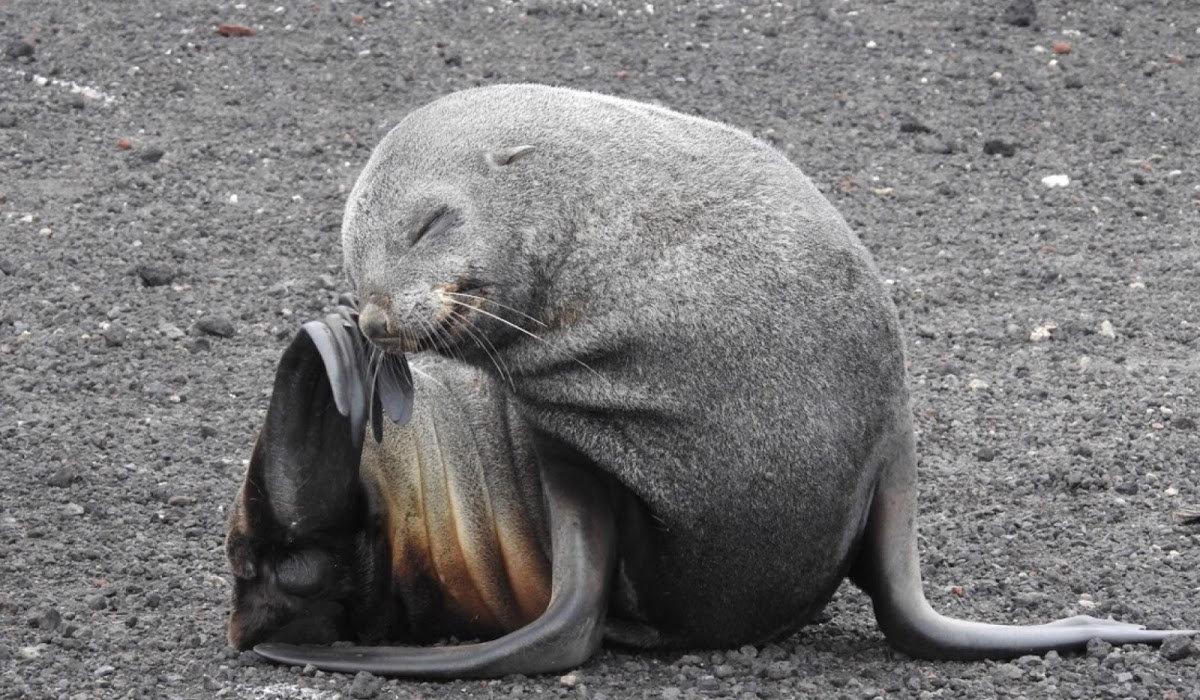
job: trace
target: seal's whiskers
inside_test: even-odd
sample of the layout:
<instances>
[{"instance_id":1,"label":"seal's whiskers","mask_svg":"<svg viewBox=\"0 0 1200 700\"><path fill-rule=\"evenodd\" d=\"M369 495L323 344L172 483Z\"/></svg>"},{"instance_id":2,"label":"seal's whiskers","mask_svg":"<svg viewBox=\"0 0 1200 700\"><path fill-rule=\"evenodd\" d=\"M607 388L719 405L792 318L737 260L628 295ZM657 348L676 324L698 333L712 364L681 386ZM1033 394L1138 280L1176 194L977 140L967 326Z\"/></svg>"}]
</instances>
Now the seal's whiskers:
<instances>
[{"instance_id":1,"label":"seal's whiskers","mask_svg":"<svg viewBox=\"0 0 1200 700\"><path fill-rule=\"evenodd\" d=\"M473 339L476 344L489 358L497 370L502 380L507 382L515 389L511 372L504 364L493 344L484 336L473 329L473 325L467 317L453 310L447 312L461 322L462 329Z\"/></svg>"},{"instance_id":2,"label":"seal's whiskers","mask_svg":"<svg viewBox=\"0 0 1200 700\"><path fill-rule=\"evenodd\" d=\"M468 298L490 303L504 310L510 311L543 327L548 325L541 320L512 307L486 297L456 292L443 291L441 294Z\"/></svg>"},{"instance_id":3,"label":"seal's whiskers","mask_svg":"<svg viewBox=\"0 0 1200 700\"><path fill-rule=\"evenodd\" d=\"M554 347L551 343L543 338L497 315L475 306L453 299L447 299L452 303L485 315L498 321L542 343L548 347ZM569 358L598 377L605 378L600 373L581 360L573 356Z\"/></svg>"}]
</instances>

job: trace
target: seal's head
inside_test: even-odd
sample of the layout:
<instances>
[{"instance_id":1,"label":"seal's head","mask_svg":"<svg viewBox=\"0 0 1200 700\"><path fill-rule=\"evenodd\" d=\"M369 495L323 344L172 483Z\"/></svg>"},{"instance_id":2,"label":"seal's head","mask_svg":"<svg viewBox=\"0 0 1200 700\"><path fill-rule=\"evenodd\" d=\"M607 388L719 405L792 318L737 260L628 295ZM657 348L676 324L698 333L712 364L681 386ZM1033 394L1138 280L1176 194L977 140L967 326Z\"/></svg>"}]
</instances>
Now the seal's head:
<instances>
[{"instance_id":1,"label":"seal's head","mask_svg":"<svg viewBox=\"0 0 1200 700\"><path fill-rule=\"evenodd\" d=\"M507 122L497 125L474 104L444 99L409 115L381 142L360 176L348 201L343 224L343 245L346 269L361 301L359 324L366 338L391 353L430 350L456 355L490 351L527 326L536 276L527 254L544 223L529 205L533 190L528 182L541 154L537 145L517 140L530 137L526 130Z\"/></svg>"}]
</instances>

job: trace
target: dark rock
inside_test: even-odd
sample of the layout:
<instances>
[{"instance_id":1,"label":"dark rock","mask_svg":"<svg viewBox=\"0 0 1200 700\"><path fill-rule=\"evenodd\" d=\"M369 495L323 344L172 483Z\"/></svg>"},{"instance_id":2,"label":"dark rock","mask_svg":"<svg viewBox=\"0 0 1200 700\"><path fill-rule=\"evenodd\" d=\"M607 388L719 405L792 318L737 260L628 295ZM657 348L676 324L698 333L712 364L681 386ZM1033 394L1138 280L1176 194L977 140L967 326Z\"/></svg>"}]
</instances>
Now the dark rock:
<instances>
[{"instance_id":1,"label":"dark rock","mask_svg":"<svg viewBox=\"0 0 1200 700\"><path fill-rule=\"evenodd\" d=\"M1080 89L1085 86L1083 80L1079 76L1071 75L1072 76L1067 76L1064 82L1065 87L1069 89Z\"/></svg>"},{"instance_id":2,"label":"dark rock","mask_svg":"<svg viewBox=\"0 0 1200 700\"><path fill-rule=\"evenodd\" d=\"M0 258L0 271L9 276L14 275L17 269L16 264L7 258Z\"/></svg>"},{"instance_id":3,"label":"dark rock","mask_svg":"<svg viewBox=\"0 0 1200 700\"><path fill-rule=\"evenodd\" d=\"M990 462L994 460L998 453L993 448L984 446L977 451L975 456L981 461L986 462Z\"/></svg>"},{"instance_id":4,"label":"dark rock","mask_svg":"<svg viewBox=\"0 0 1200 700\"><path fill-rule=\"evenodd\" d=\"M926 134L933 133L932 129L914 118L908 117L900 121L899 130L902 133L913 133Z\"/></svg>"},{"instance_id":5,"label":"dark rock","mask_svg":"<svg viewBox=\"0 0 1200 700\"><path fill-rule=\"evenodd\" d=\"M1186 417L1180 417L1178 418L1173 418L1170 423L1172 428L1182 430L1196 430L1196 423L1193 419Z\"/></svg>"},{"instance_id":6,"label":"dark rock","mask_svg":"<svg viewBox=\"0 0 1200 700\"><path fill-rule=\"evenodd\" d=\"M13 128L17 126L17 120L15 115L4 113L6 114L0 114L0 128Z\"/></svg>"},{"instance_id":7,"label":"dark rock","mask_svg":"<svg viewBox=\"0 0 1200 700\"><path fill-rule=\"evenodd\" d=\"M1129 479L1117 485L1114 489L1119 493L1125 495L1135 495L1139 489L1138 483L1134 479Z\"/></svg>"},{"instance_id":8,"label":"dark rock","mask_svg":"<svg viewBox=\"0 0 1200 700\"><path fill-rule=\"evenodd\" d=\"M1162 643L1159 649L1159 654L1165 659L1173 662L1182 660L1198 653L1197 645L1193 642L1191 637L1184 635L1173 635L1166 638Z\"/></svg>"},{"instance_id":9,"label":"dark rock","mask_svg":"<svg viewBox=\"0 0 1200 700\"><path fill-rule=\"evenodd\" d=\"M983 143L983 152L988 155L1001 155L1005 157L1012 157L1015 153L1017 149L1016 145L999 139L989 139Z\"/></svg>"},{"instance_id":10,"label":"dark rock","mask_svg":"<svg viewBox=\"0 0 1200 700\"><path fill-rule=\"evenodd\" d=\"M235 328L232 322L229 318L222 316L206 316L199 319L196 323L196 329L204 334L226 338L232 337L235 333Z\"/></svg>"},{"instance_id":11,"label":"dark rock","mask_svg":"<svg viewBox=\"0 0 1200 700\"><path fill-rule=\"evenodd\" d=\"M140 152L139 156L144 162L151 163L156 163L166 154L162 149L155 147L151 147Z\"/></svg>"},{"instance_id":12,"label":"dark rock","mask_svg":"<svg viewBox=\"0 0 1200 700\"><path fill-rule=\"evenodd\" d=\"M6 45L5 50L5 54L9 59L29 58L33 57L36 49L32 43L22 40L13 40Z\"/></svg>"},{"instance_id":13,"label":"dark rock","mask_svg":"<svg viewBox=\"0 0 1200 700\"><path fill-rule=\"evenodd\" d=\"M208 438L215 437L218 433L217 429L213 426L206 424L202 424L200 427L200 435L204 438Z\"/></svg>"},{"instance_id":14,"label":"dark rock","mask_svg":"<svg viewBox=\"0 0 1200 700\"><path fill-rule=\"evenodd\" d=\"M1003 21L1010 25L1020 27L1029 27L1034 25L1037 20L1037 8L1034 0L1013 0L1005 10L1003 16Z\"/></svg>"},{"instance_id":15,"label":"dark rock","mask_svg":"<svg viewBox=\"0 0 1200 700\"><path fill-rule=\"evenodd\" d=\"M61 466L51 472L51 473L46 479L46 485L56 488L64 488L77 481L81 478L79 474L69 467Z\"/></svg>"},{"instance_id":16,"label":"dark rock","mask_svg":"<svg viewBox=\"0 0 1200 700\"><path fill-rule=\"evenodd\" d=\"M136 273L145 285L149 287L164 286L170 284L174 279L176 275L175 271L165 266L156 264L143 264L136 267Z\"/></svg>"}]
</instances>

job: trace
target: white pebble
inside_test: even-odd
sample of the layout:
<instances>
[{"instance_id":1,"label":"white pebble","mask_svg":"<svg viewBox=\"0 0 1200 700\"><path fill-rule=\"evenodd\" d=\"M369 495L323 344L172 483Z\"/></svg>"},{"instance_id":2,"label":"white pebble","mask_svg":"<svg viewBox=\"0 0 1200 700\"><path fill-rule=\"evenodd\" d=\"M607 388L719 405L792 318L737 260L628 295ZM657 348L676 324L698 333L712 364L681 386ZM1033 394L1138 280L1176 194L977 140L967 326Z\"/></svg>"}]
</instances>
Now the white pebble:
<instances>
[{"instance_id":1,"label":"white pebble","mask_svg":"<svg viewBox=\"0 0 1200 700\"><path fill-rule=\"evenodd\" d=\"M1057 329L1057 324L1052 323L1048 323L1037 327L1030 333L1030 340L1033 342L1041 342L1051 337L1053 331Z\"/></svg>"},{"instance_id":2,"label":"white pebble","mask_svg":"<svg viewBox=\"0 0 1200 700\"><path fill-rule=\"evenodd\" d=\"M971 380L968 384L968 389L975 391L986 389L990 386L987 381L977 378Z\"/></svg>"},{"instance_id":3,"label":"white pebble","mask_svg":"<svg viewBox=\"0 0 1200 700\"><path fill-rule=\"evenodd\" d=\"M1065 174L1056 174L1043 177L1041 181L1044 186L1052 188L1069 186L1070 181L1069 176Z\"/></svg>"},{"instance_id":4,"label":"white pebble","mask_svg":"<svg viewBox=\"0 0 1200 700\"><path fill-rule=\"evenodd\" d=\"M237 204L239 200L237 194L231 194L229 198L229 202L232 204Z\"/></svg>"},{"instance_id":5,"label":"white pebble","mask_svg":"<svg viewBox=\"0 0 1200 700\"><path fill-rule=\"evenodd\" d=\"M1115 339L1115 330L1111 322L1107 319L1102 321L1098 331L1101 336L1111 339Z\"/></svg>"}]
</instances>

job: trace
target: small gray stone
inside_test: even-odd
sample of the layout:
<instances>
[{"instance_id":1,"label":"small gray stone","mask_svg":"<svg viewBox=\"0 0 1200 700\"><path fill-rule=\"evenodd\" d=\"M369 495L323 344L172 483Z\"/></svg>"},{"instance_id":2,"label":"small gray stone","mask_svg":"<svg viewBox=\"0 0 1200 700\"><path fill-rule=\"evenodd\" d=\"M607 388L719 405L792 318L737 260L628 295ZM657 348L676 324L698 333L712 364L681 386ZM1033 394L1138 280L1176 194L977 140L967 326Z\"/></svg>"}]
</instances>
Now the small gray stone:
<instances>
[{"instance_id":1,"label":"small gray stone","mask_svg":"<svg viewBox=\"0 0 1200 700\"><path fill-rule=\"evenodd\" d=\"M1034 25L1037 19L1037 9L1034 0L1013 0L1006 9L1003 15L1003 21L1013 26L1024 27L1028 27Z\"/></svg>"},{"instance_id":2,"label":"small gray stone","mask_svg":"<svg viewBox=\"0 0 1200 700\"><path fill-rule=\"evenodd\" d=\"M94 670L93 676L97 677L102 677L110 675L116 671L115 667L108 665L103 665Z\"/></svg>"},{"instance_id":3,"label":"small gray stone","mask_svg":"<svg viewBox=\"0 0 1200 700\"><path fill-rule=\"evenodd\" d=\"M54 488L64 488L79 480L81 476L73 469L66 466L59 466L53 470L46 480L47 485Z\"/></svg>"},{"instance_id":4,"label":"small gray stone","mask_svg":"<svg viewBox=\"0 0 1200 700\"><path fill-rule=\"evenodd\" d=\"M107 602L104 596L95 594L85 597L85 603L89 609L97 611L105 609L107 606Z\"/></svg>"},{"instance_id":5,"label":"small gray stone","mask_svg":"<svg viewBox=\"0 0 1200 700\"><path fill-rule=\"evenodd\" d=\"M375 678L372 674L365 672L358 672L355 676L348 693L353 697L358 698L370 698L375 696L378 691L378 685Z\"/></svg>"},{"instance_id":6,"label":"small gray stone","mask_svg":"<svg viewBox=\"0 0 1200 700\"><path fill-rule=\"evenodd\" d=\"M167 504L171 506L176 506L178 507L192 505L195 501L195 499L189 496L181 495L172 495L167 500Z\"/></svg>"},{"instance_id":7,"label":"small gray stone","mask_svg":"<svg viewBox=\"0 0 1200 700\"><path fill-rule=\"evenodd\" d=\"M1086 648L1087 656L1094 659L1105 659L1113 650L1113 645L1098 638L1093 638L1087 642Z\"/></svg>"},{"instance_id":8,"label":"small gray stone","mask_svg":"<svg viewBox=\"0 0 1200 700\"><path fill-rule=\"evenodd\" d=\"M196 323L196 329L207 335L229 338L235 334L235 328L233 323L229 318L222 316L206 316L199 319Z\"/></svg>"},{"instance_id":9,"label":"small gray stone","mask_svg":"<svg viewBox=\"0 0 1200 700\"><path fill-rule=\"evenodd\" d=\"M1173 662L1183 660L1197 653L1197 646L1193 642L1191 637L1184 635L1173 635L1166 638L1162 643L1159 650L1159 654L1165 659Z\"/></svg>"},{"instance_id":10,"label":"small gray stone","mask_svg":"<svg viewBox=\"0 0 1200 700\"><path fill-rule=\"evenodd\" d=\"M165 152L160 148L155 147L151 147L142 151L139 155L144 162L151 163L156 163L164 156Z\"/></svg>"},{"instance_id":11,"label":"small gray stone","mask_svg":"<svg viewBox=\"0 0 1200 700\"><path fill-rule=\"evenodd\" d=\"M139 266L135 269L137 274L145 286L151 287L168 285L173 281L176 275L175 271L168 267L156 264L144 264Z\"/></svg>"},{"instance_id":12,"label":"small gray stone","mask_svg":"<svg viewBox=\"0 0 1200 700\"><path fill-rule=\"evenodd\" d=\"M176 340L182 338L186 335L177 325L165 322L159 325L159 330L167 339Z\"/></svg>"},{"instance_id":13,"label":"small gray stone","mask_svg":"<svg viewBox=\"0 0 1200 700\"><path fill-rule=\"evenodd\" d=\"M661 694L662 700L676 700L681 697L682 691L677 687L667 687L662 689Z\"/></svg>"},{"instance_id":14,"label":"small gray stone","mask_svg":"<svg viewBox=\"0 0 1200 700\"><path fill-rule=\"evenodd\" d=\"M30 620L30 625L46 631L54 631L61 625L62 619L61 613L56 609L52 607L43 611Z\"/></svg>"},{"instance_id":15,"label":"small gray stone","mask_svg":"<svg viewBox=\"0 0 1200 700\"><path fill-rule=\"evenodd\" d=\"M1015 155L1017 148L1015 144L998 139L989 139L983 143L983 152L987 155L1000 155L1006 157L1011 157Z\"/></svg>"},{"instance_id":16,"label":"small gray stone","mask_svg":"<svg viewBox=\"0 0 1200 700\"><path fill-rule=\"evenodd\" d=\"M119 347L125 344L128 338L128 332L120 325L115 323L110 325L102 333L106 346L111 347Z\"/></svg>"}]
</instances>

